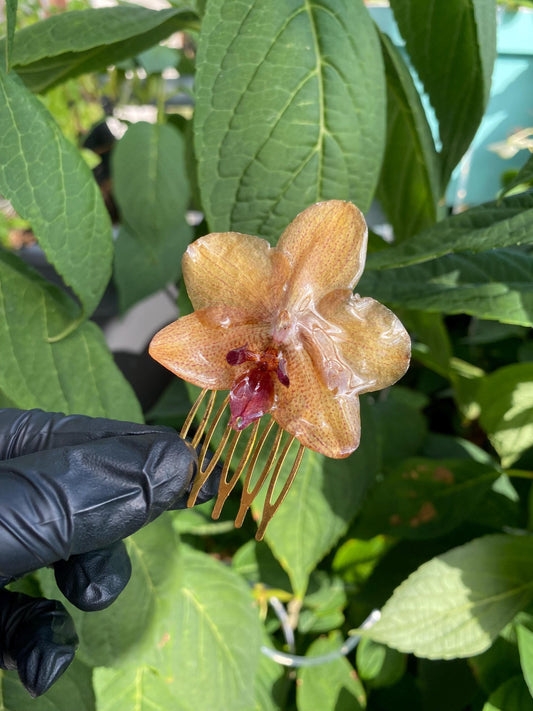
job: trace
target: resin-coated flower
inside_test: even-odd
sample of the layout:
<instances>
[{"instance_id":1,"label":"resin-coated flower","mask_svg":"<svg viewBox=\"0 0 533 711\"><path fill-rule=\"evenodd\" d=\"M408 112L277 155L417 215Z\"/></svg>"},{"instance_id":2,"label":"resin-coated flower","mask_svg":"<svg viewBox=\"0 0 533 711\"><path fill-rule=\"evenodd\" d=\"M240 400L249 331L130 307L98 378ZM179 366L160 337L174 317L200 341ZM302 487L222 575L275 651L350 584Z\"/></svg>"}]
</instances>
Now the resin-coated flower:
<instances>
[{"instance_id":1,"label":"resin-coated flower","mask_svg":"<svg viewBox=\"0 0 533 711\"><path fill-rule=\"evenodd\" d=\"M183 259L183 277L195 311L171 324L155 335L149 350L153 357L177 375L200 387L215 390L230 390L231 424L238 431L268 411L283 429L296 437L304 446L333 458L346 457L358 447L360 434L358 394L383 388L395 383L406 371L410 356L410 338L401 323L389 309L372 299L355 295L351 292L362 274L366 252L367 229L363 216L352 203L334 200L313 205L294 218L274 249L264 239L234 232L209 234L190 245Z\"/></svg>"}]
</instances>

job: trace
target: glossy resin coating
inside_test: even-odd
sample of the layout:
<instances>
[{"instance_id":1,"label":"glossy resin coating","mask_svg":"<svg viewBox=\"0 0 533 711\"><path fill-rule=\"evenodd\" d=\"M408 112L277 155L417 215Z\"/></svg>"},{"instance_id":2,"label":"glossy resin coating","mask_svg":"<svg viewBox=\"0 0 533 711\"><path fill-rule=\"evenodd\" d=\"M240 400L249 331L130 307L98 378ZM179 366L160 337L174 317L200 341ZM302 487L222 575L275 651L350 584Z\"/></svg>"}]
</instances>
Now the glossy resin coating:
<instances>
[{"instance_id":1,"label":"glossy resin coating","mask_svg":"<svg viewBox=\"0 0 533 711\"><path fill-rule=\"evenodd\" d=\"M208 234L190 245L183 259L183 276L195 313L182 317L156 334L149 349L153 357L180 377L205 389L230 390L231 424L238 431L268 412L278 424L308 448L335 458L346 457L358 447L360 432L358 394L390 386L406 372L410 357L410 338L395 314L377 301L354 294L353 289L361 275L366 255L367 227L361 212L352 203L335 200L316 204L299 214L285 231L274 249L263 239L233 232Z\"/></svg>"}]
</instances>

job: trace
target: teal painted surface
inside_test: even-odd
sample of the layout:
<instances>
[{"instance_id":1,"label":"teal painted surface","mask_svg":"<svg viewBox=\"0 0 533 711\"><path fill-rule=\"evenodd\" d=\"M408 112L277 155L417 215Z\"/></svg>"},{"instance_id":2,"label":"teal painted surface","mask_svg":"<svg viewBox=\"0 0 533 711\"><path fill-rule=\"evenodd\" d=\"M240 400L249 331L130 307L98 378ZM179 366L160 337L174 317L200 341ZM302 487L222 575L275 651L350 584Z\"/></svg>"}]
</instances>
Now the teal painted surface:
<instances>
[{"instance_id":1,"label":"teal painted surface","mask_svg":"<svg viewBox=\"0 0 533 711\"><path fill-rule=\"evenodd\" d=\"M522 128L533 127L533 10L523 8L516 12L499 10L497 39L498 55L493 74L490 98L484 118L469 149L454 172L446 193L446 203L456 209L465 206L477 204L493 199L501 187L501 175L506 171L520 168L530 155L527 150L521 150L512 158L505 160L489 149L490 144L503 142L514 132ZM381 30L388 34L394 43L402 49L404 45L390 8L372 7L368 9ZM423 101L437 146L439 145L437 122L425 96Z\"/></svg>"}]
</instances>

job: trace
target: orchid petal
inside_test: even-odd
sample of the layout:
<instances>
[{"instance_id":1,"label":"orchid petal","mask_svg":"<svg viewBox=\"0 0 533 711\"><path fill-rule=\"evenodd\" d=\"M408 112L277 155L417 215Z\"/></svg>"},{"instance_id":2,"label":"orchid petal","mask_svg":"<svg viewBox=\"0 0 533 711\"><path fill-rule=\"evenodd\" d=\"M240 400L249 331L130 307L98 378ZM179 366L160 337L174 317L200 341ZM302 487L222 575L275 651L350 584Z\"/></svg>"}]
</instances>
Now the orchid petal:
<instances>
[{"instance_id":1,"label":"orchid petal","mask_svg":"<svg viewBox=\"0 0 533 711\"><path fill-rule=\"evenodd\" d=\"M195 309L200 309L217 303L247 311L250 315L259 318L268 316L272 299L279 297L275 284L277 279L275 252L265 240L248 235L232 232L227 233L212 233L197 240L188 247L182 262L183 274L188 294Z\"/></svg>"},{"instance_id":2,"label":"orchid petal","mask_svg":"<svg viewBox=\"0 0 533 711\"><path fill-rule=\"evenodd\" d=\"M390 386L402 377L409 366L411 345L409 335L397 317L385 306L369 297L363 298L346 290L338 290L325 296L318 305L317 311L320 315L319 324L326 324L325 328L307 328L303 333L304 342L325 384L331 389L341 393L361 393L378 390Z\"/></svg>"},{"instance_id":3,"label":"orchid petal","mask_svg":"<svg viewBox=\"0 0 533 711\"><path fill-rule=\"evenodd\" d=\"M287 255L292 269L287 294L288 303L287 308L305 302L312 296L315 303L332 289L353 288L362 274L366 255L367 229L363 215L353 203L337 200L333 200L312 205L297 216L284 232L278 243L278 250Z\"/></svg>"},{"instance_id":4,"label":"orchid petal","mask_svg":"<svg viewBox=\"0 0 533 711\"><path fill-rule=\"evenodd\" d=\"M240 310L215 307L210 307L180 318L157 333L151 341L149 352L152 357L175 374L187 381L200 387L218 390L230 388L238 373L237 369L226 361L226 353L247 344L253 350L261 351L265 349L269 340L268 326L262 323L249 322Z\"/></svg>"},{"instance_id":5,"label":"orchid petal","mask_svg":"<svg viewBox=\"0 0 533 711\"><path fill-rule=\"evenodd\" d=\"M342 458L347 456L358 447L360 434L359 402L357 396L344 396L336 395L329 390L318 376L313 361L304 348L292 346L286 349L285 354L290 385L286 387L276 381L276 401L271 414L281 427L297 438L305 446L332 458Z\"/></svg>"}]
</instances>

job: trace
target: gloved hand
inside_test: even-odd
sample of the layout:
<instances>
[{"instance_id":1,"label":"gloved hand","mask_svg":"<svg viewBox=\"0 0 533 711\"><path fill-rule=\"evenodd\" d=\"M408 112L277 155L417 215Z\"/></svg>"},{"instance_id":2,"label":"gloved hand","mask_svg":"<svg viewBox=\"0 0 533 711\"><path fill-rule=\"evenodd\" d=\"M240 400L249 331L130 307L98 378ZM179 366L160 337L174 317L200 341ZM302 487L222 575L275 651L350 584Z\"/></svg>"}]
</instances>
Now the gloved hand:
<instances>
[{"instance_id":1,"label":"gloved hand","mask_svg":"<svg viewBox=\"0 0 533 711\"><path fill-rule=\"evenodd\" d=\"M61 603L27 596L2 589L8 582L43 566L53 565L58 586L71 602L82 610L101 610L113 602L129 580L131 565L122 540L169 509L184 508L196 472L197 458L196 451L170 428L144 425L73 415L6 409L0 411L0 668L18 671L21 681L33 697L47 690L72 661L78 641L72 620ZM210 478L200 492L197 504L209 499L216 494L217 476Z\"/></svg>"}]
</instances>

